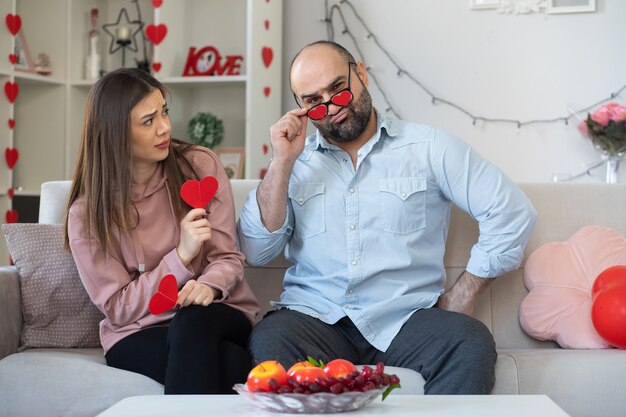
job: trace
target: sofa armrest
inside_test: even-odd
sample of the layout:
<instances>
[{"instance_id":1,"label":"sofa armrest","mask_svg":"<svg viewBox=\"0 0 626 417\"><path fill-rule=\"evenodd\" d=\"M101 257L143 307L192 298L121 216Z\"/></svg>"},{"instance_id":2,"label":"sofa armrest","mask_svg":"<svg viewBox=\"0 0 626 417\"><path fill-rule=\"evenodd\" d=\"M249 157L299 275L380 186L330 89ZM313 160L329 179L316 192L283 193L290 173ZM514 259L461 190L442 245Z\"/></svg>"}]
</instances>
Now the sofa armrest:
<instances>
[{"instance_id":1,"label":"sofa armrest","mask_svg":"<svg viewBox=\"0 0 626 417\"><path fill-rule=\"evenodd\" d=\"M8 355L16 352L19 345L21 332L23 323L21 303L21 296L18 272L14 266L0 266L0 319L0 359Z\"/></svg>"}]
</instances>

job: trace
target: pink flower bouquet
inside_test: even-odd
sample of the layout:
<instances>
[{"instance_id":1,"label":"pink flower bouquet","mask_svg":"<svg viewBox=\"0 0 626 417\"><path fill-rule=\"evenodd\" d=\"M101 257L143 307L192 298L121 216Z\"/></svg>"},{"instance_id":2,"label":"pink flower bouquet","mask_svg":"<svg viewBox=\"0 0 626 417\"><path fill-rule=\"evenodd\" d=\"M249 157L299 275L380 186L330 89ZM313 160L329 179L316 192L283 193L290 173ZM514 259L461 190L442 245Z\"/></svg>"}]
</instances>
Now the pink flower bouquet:
<instances>
[{"instance_id":1,"label":"pink flower bouquet","mask_svg":"<svg viewBox=\"0 0 626 417\"><path fill-rule=\"evenodd\" d=\"M626 106L615 103L606 103L592 114L588 114L587 119L579 124L579 130L584 134L589 137L595 146L600 149L609 156L623 156L626 152Z\"/></svg>"}]
</instances>

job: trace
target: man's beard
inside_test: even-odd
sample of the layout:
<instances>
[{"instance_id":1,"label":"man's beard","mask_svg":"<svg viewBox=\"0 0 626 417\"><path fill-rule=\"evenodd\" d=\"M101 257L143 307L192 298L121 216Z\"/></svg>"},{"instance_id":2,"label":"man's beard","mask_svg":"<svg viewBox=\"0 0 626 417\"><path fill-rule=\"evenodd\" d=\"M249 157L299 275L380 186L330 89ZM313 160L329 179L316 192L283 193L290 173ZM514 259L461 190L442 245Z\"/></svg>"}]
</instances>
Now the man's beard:
<instances>
[{"instance_id":1,"label":"man's beard","mask_svg":"<svg viewBox=\"0 0 626 417\"><path fill-rule=\"evenodd\" d=\"M328 116L321 121L313 121L313 125L317 128L323 137L334 142L341 143L347 143L356 139L365 131L373 110L371 96L366 88L363 88L359 100L356 102L353 101L349 106L344 108L348 111L346 118L341 122L337 124L331 123Z\"/></svg>"}]
</instances>

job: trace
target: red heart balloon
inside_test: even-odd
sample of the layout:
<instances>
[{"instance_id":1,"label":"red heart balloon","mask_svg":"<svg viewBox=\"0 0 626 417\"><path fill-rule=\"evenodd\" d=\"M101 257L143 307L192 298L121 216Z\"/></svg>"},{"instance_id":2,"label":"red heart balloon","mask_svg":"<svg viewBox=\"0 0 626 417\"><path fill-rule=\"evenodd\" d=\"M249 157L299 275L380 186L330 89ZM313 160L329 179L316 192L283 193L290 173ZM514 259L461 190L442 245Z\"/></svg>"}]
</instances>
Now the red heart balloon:
<instances>
[{"instance_id":1,"label":"red heart balloon","mask_svg":"<svg viewBox=\"0 0 626 417\"><path fill-rule=\"evenodd\" d=\"M312 119L317 120L321 119L325 117L327 113L327 108L324 106L318 106L308 112L308 116Z\"/></svg>"},{"instance_id":2,"label":"red heart balloon","mask_svg":"<svg viewBox=\"0 0 626 417\"><path fill-rule=\"evenodd\" d=\"M7 81L5 84L4 88L5 90L5 94L10 103L14 103L14 102L17 97L19 93L19 88L18 84L13 82Z\"/></svg>"},{"instance_id":3,"label":"red heart balloon","mask_svg":"<svg viewBox=\"0 0 626 417\"><path fill-rule=\"evenodd\" d=\"M161 0L152 0L152 2L151 2L154 8L159 8L162 4L163 1Z\"/></svg>"},{"instance_id":4,"label":"red heart balloon","mask_svg":"<svg viewBox=\"0 0 626 417\"><path fill-rule=\"evenodd\" d=\"M149 310L151 314L156 315L160 314L169 310L175 306L178 296L178 285L175 276L171 274L168 274L161 279L157 293L154 294L149 303Z\"/></svg>"},{"instance_id":5,"label":"red heart balloon","mask_svg":"<svg viewBox=\"0 0 626 417\"><path fill-rule=\"evenodd\" d=\"M13 54L9 54L9 60L14 66L17 62L17 58L18 59L17 55L12 53Z\"/></svg>"},{"instance_id":6,"label":"red heart balloon","mask_svg":"<svg viewBox=\"0 0 626 417\"><path fill-rule=\"evenodd\" d=\"M271 92L271 88L269 87L265 87L264 90L264 94L266 97L270 97L269 96Z\"/></svg>"},{"instance_id":7,"label":"red heart balloon","mask_svg":"<svg viewBox=\"0 0 626 417\"><path fill-rule=\"evenodd\" d=\"M13 223L17 223L18 221L18 214L17 210L7 210L5 215L5 219L7 224Z\"/></svg>"},{"instance_id":8,"label":"red heart balloon","mask_svg":"<svg viewBox=\"0 0 626 417\"><path fill-rule=\"evenodd\" d=\"M152 67L155 72L159 72L162 66L163 65L159 62L153 62Z\"/></svg>"},{"instance_id":9,"label":"red heart balloon","mask_svg":"<svg viewBox=\"0 0 626 417\"><path fill-rule=\"evenodd\" d=\"M9 188L7 191L7 195L8 195L10 199L13 199L14 195L14 190L13 188Z\"/></svg>"},{"instance_id":10,"label":"red heart balloon","mask_svg":"<svg viewBox=\"0 0 626 417\"><path fill-rule=\"evenodd\" d=\"M272 48L268 47L263 47L262 50L262 57L264 64L266 68L270 68L269 67L273 59L273 52Z\"/></svg>"},{"instance_id":11,"label":"red heart balloon","mask_svg":"<svg viewBox=\"0 0 626 417\"><path fill-rule=\"evenodd\" d=\"M9 119L8 120L8 125L10 129L13 129L15 126L15 119L11 118Z\"/></svg>"},{"instance_id":12,"label":"red heart balloon","mask_svg":"<svg viewBox=\"0 0 626 417\"><path fill-rule=\"evenodd\" d=\"M21 28L22 24L21 17L18 15L16 15L9 13L6 17L5 21L8 29L10 33L14 36L18 33Z\"/></svg>"},{"instance_id":13,"label":"red heart balloon","mask_svg":"<svg viewBox=\"0 0 626 417\"><path fill-rule=\"evenodd\" d=\"M205 208L209 203L216 193L218 188L218 183L215 177L208 176L199 181L192 179L185 182L181 188L180 193L183 200L193 208Z\"/></svg>"},{"instance_id":14,"label":"red heart balloon","mask_svg":"<svg viewBox=\"0 0 626 417\"><path fill-rule=\"evenodd\" d=\"M167 26L164 24L155 25L151 24L146 27L146 35L151 42L155 45L160 44L167 34Z\"/></svg>"},{"instance_id":15,"label":"red heart balloon","mask_svg":"<svg viewBox=\"0 0 626 417\"><path fill-rule=\"evenodd\" d=\"M352 99L352 93L349 91L344 91L332 97L332 103L339 106L347 106L350 102Z\"/></svg>"},{"instance_id":16,"label":"red heart balloon","mask_svg":"<svg viewBox=\"0 0 626 417\"><path fill-rule=\"evenodd\" d=\"M5 159L8 167L11 169L14 167L19 157L19 153L17 149L15 148L8 148L8 146L5 150Z\"/></svg>"},{"instance_id":17,"label":"red heart balloon","mask_svg":"<svg viewBox=\"0 0 626 417\"><path fill-rule=\"evenodd\" d=\"M598 334L611 345L622 349L626 349L626 265L618 265L606 269L595 279L592 289L592 300L591 317L593 325Z\"/></svg>"}]
</instances>

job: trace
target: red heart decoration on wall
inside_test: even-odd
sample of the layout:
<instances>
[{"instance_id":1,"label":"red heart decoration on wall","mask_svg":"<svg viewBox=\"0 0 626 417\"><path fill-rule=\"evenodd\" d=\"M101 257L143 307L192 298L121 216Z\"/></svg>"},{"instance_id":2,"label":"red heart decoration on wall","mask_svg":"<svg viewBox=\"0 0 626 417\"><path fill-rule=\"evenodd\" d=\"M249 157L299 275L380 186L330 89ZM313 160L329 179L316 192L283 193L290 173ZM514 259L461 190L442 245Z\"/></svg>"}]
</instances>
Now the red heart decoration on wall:
<instances>
[{"instance_id":1,"label":"red heart decoration on wall","mask_svg":"<svg viewBox=\"0 0 626 417\"><path fill-rule=\"evenodd\" d=\"M15 120L16 119L11 118L9 119L8 120L8 125L10 129L13 129L14 128L16 123Z\"/></svg>"},{"instance_id":2,"label":"red heart decoration on wall","mask_svg":"<svg viewBox=\"0 0 626 417\"><path fill-rule=\"evenodd\" d=\"M7 195L8 195L10 199L13 199L14 195L14 190L13 188L9 188L7 191Z\"/></svg>"},{"instance_id":3,"label":"red heart decoration on wall","mask_svg":"<svg viewBox=\"0 0 626 417\"><path fill-rule=\"evenodd\" d=\"M151 2L154 8L159 8L162 4L163 1L161 0L152 0L152 2Z\"/></svg>"},{"instance_id":4,"label":"red heart decoration on wall","mask_svg":"<svg viewBox=\"0 0 626 417\"><path fill-rule=\"evenodd\" d=\"M326 116L327 110L325 106L319 106L317 107L312 109L308 112L308 116L312 119L316 120L324 118Z\"/></svg>"},{"instance_id":5,"label":"red heart decoration on wall","mask_svg":"<svg viewBox=\"0 0 626 417\"><path fill-rule=\"evenodd\" d=\"M8 166L11 170L14 167L19 157L19 153L17 149L15 148L8 148L8 146L5 150L5 159Z\"/></svg>"},{"instance_id":6,"label":"red heart decoration on wall","mask_svg":"<svg viewBox=\"0 0 626 417\"><path fill-rule=\"evenodd\" d=\"M9 60L14 66L16 63L18 58L16 54L11 53L10 55L9 53Z\"/></svg>"},{"instance_id":7,"label":"red heart decoration on wall","mask_svg":"<svg viewBox=\"0 0 626 417\"><path fill-rule=\"evenodd\" d=\"M5 84L4 88L5 90L5 94L10 103L14 103L14 102L17 97L19 93L19 87L17 83L12 83L14 82L7 81Z\"/></svg>"},{"instance_id":8,"label":"red heart decoration on wall","mask_svg":"<svg viewBox=\"0 0 626 417\"><path fill-rule=\"evenodd\" d=\"M269 67L273 59L273 52L272 48L268 47L263 47L262 50L262 57L264 64L266 68L270 68Z\"/></svg>"},{"instance_id":9,"label":"red heart decoration on wall","mask_svg":"<svg viewBox=\"0 0 626 417\"><path fill-rule=\"evenodd\" d=\"M264 94L266 97L270 97L269 96L271 92L271 88L269 87L265 87L264 90Z\"/></svg>"},{"instance_id":10,"label":"red heart decoration on wall","mask_svg":"<svg viewBox=\"0 0 626 417\"><path fill-rule=\"evenodd\" d=\"M156 315L160 314L169 310L176 305L176 303L178 296L178 288L176 279L174 275L168 274L161 279L157 293L154 294L149 303L149 310L151 314Z\"/></svg>"},{"instance_id":11,"label":"red heart decoration on wall","mask_svg":"<svg viewBox=\"0 0 626 417\"><path fill-rule=\"evenodd\" d=\"M263 179L267 172L267 169L266 168L262 168L260 171L259 176L260 179Z\"/></svg>"},{"instance_id":12,"label":"red heart decoration on wall","mask_svg":"<svg viewBox=\"0 0 626 417\"><path fill-rule=\"evenodd\" d=\"M264 23L265 29L268 30L269 30L270 25L270 21L269 20L265 20Z\"/></svg>"},{"instance_id":13,"label":"red heart decoration on wall","mask_svg":"<svg viewBox=\"0 0 626 417\"><path fill-rule=\"evenodd\" d=\"M17 223L18 221L18 214L17 210L7 210L5 215L5 219L7 224L13 223Z\"/></svg>"},{"instance_id":14,"label":"red heart decoration on wall","mask_svg":"<svg viewBox=\"0 0 626 417\"><path fill-rule=\"evenodd\" d=\"M218 183L215 177L208 176L199 181L192 179L185 182L181 188L180 193L183 200L193 208L205 208L209 203L216 193L218 188Z\"/></svg>"},{"instance_id":15,"label":"red heart decoration on wall","mask_svg":"<svg viewBox=\"0 0 626 417\"><path fill-rule=\"evenodd\" d=\"M10 33L14 36L18 33L21 28L22 24L21 17L18 15L14 15L10 13L8 13L5 20L8 29Z\"/></svg>"},{"instance_id":16,"label":"red heart decoration on wall","mask_svg":"<svg viewBox=\"0 0 626 417\"><path fill-rule=\"evenodd\" d=\"M151 42L155 45L160 44L167 34L167 26L164 24L155 25L150 23L146 29L146 35Z\"/></svg>"},{"instance_id":17,"label":"red heart decoration on wall","mask_svg":"<svg viewBox=\"0 0 626 417\"><path fill-rule=\"evenodd\" d=\"M162 66L163 65L159 62L153 62L152 67L155 72L159 72Z\"/></svg>"},{"instance_id":18,"label":"red heart decoration on wall","mask_svg":"<svg viewBox=\"0 0 626 417\"><path fill-rule=\"evenodd\" d=\"M263 144L262 147L263 154L265 155L267 154L269 149L267 144Z\"/></svg>"}]
</instances>

